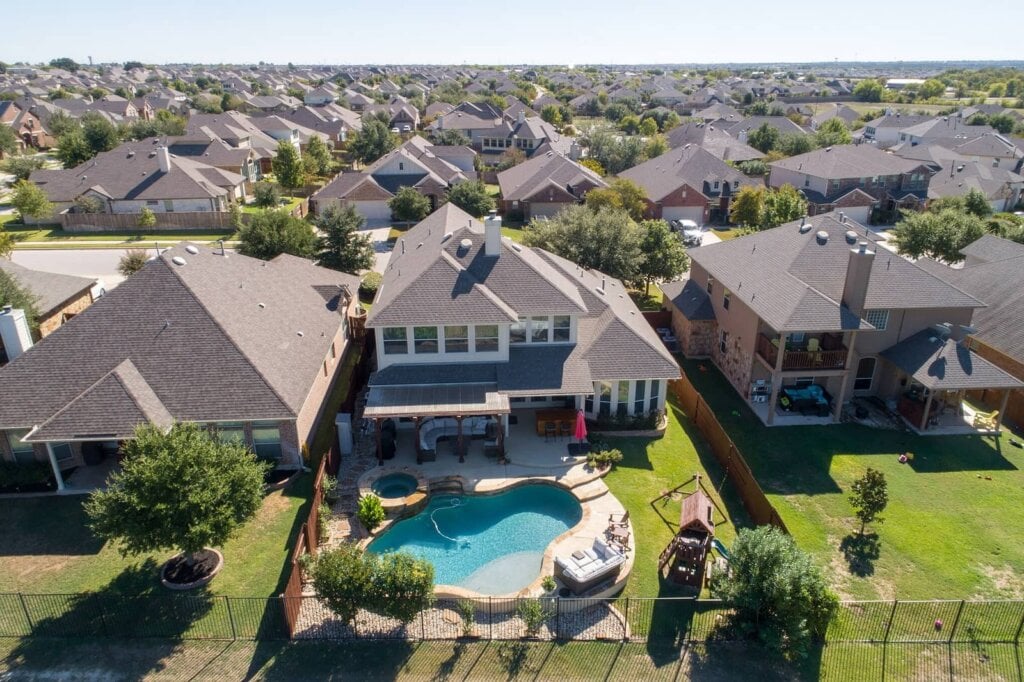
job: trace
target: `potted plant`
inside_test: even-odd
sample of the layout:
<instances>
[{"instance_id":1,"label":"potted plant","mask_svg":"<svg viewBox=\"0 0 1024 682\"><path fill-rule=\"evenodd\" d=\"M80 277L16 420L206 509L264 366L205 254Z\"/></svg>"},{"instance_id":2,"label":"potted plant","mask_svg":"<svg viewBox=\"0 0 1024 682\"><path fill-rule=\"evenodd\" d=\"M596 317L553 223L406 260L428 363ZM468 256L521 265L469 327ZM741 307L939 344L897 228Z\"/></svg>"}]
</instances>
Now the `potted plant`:
<instances>
[{"instance_id":1,"label":"potted plant","mask_svg":"<svg viewBox=\"0 0 1024 682\"><path fill-rule=\"evenodd\" d=\"M541 586L544 591L545 595L553 596L557 589L557 584L553 575L549 575L544 577L541 583Z\"/></svg>"}]
</instances>

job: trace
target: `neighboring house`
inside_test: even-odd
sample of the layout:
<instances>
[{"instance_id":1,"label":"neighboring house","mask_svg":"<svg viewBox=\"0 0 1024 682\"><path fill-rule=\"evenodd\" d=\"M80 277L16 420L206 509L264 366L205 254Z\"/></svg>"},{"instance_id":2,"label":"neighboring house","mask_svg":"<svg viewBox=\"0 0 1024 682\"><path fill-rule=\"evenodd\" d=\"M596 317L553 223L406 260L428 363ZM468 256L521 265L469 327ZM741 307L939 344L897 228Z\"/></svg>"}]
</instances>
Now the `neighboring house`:
<instances>
[{"instance_id":1,"label":"neighboring house","mask_svg":"<svg viewBox=\"0 0 1024 682\"><path fill-rule=\"evenodd\" d=\"M743 119L743 117L738 110L726 104L716 103L703 109L693 112L692 117L701 120L706 123L712 123L721 122L725 125L730 125Z\"/></svg>"},{"instance_id":2,"label":"neighboring house","mask_svg":"<svg viewBox=\"0 0 1024 682\"><path fill-rule=\"evenodd\" d=\"M205 164L240 175L246 180L244 187L246 196L252 192L252 184L262 179L259 157L254 149L231 147L221 140L199 135L192 137L188 136L168 137L163 140L171 155L198 160ZM154 138L153 143L159 143L158 139Z\"/></svg>"},{"instance_id":3,"label":"neighboring house","mask_svg":"<svg viewBox=\"0 0 1024 682\"><path fill-rule=\"evenodd\" d=\"M967 259L963 268L954 268L929 260L918 261L922 266L959 289L987 303L987 307L976 310L972 321L973 331L969 337L972 351L1019 379L1024 380L1024 245L992 235L985 235L962 250ZM1015 388L1008 397L1001 391L975 393L971 396L1002 411L1006 418L1019 426L1024 425L1024 391Z\"/></svg>"},{"instance_id":4,"label":"neighboring house","mask_svg":"<svg viewBox=\"0 0 1024 682\"><path fill-rule=\"evenodd\" d=\"M665 298L681 348L709 357L767 425L786 422L799 410L798 423L838 423L845 403L856 397L877 396L905 417L912 428L924 432L949 410L958 410L964 390L1015 390L1024 384L968 349L963 342L975 311L986 304L906 259L878 247L878 236L834 212L735 239L690 250L691 268L687 284L668 288Z\"/></svg>"},{"instance_id":5,"label":"neighboring house","mask_svg":"<svg viewBox=\"0 0 1024 682\"><path fill-rule=\"evenodd\" d=\"M220 439L239 439L253 448L258 456L286 468L299 468L330 387L339 373L349 341L348 315L358 277L317 267L307 260L285 255L266 262L233 253L226 257L218 249L183 244L168 250L74 318L57 333L41 340L0 371L0 460L21 462L50 461L63 490L62 470L92 464L134 434L135 427L148 422L166 430L175 422L195 422Z\"/></svg>"},{"instance_id":6,"label":"neighboring house","mask_svg":"<svg viewBox=\"0 0 1024 682\"><path fill-rule=\"evenodd\" d=\"M982 192L994 213L1014 210L1020 202L1024 188L1024 177L1008 170L970 161L950 161L947 168L940 168L930 179L928 190L928 200L946 197L964 197L972 190Z\"/></svg>"},{"instance_id":7,"label":"neighboring house","mask_svg":"<svg viewBox=\"0 0 1024 682\"><path fill-rule=\"evenodd\" d=\"M718 123L688 122L669 131L665 136L670 147L674 149L690 145L700 146L708 151L721 160L737 163L750 160L764 158L764 154L758 150L736 139L722 129Z\"/></svg>"},{"instance_id":8,"label":"neighboring house","mask_svg":"<svg viewBox=\"0 0 1024 682\"><path fill-rule=\"evenodd\" d=\"M336 92L325 87L319 87L305 93L303 97L303 104L313 106L320 106L333 103L337 98Z\"/></svg>"},{"instance_id":9,"label":"neighboring house","mask_svg":"<svg viewBox=\"0 0 1024 682\"><path fill-rule=\"evenodd\" d=\"M933 116L923 115L906 115L898 113L884 115L866 123L860 134L863 140L882 148L887 148L898 144L900 132L905 129L932 120Z\"/></svg>"},{"instance_id":10,"label":"neighboring house","mask_svg":"<svg viewBox=\"0 0 1024 682\"><path fill-rule=\"evenodd\" d=\"M780 135L792 135L807 136L809 132L785 116L753 116L728 125L724 123L726 132L743 143L747 143L750 134L757 130L765 124L778 131Z\"/></svg>"},{"instance_id":11,"label":"neighboring house","mask_svg":"<svg viewBox=\"0 0 1024 682\"><path fill-rule=\"evenodd\" d=\"M887 211L897 209L921 209L926 201L931 171L926 163L916 160L903 158L868 145L842 145L817 150L771 163L768 185L774 188L789 184L801 191L807 199L809 216L840 209L857 222L867 223L874 207Z\"/></svg>"},{"instance_id":12,"label":"neighboring house","mask_svg":"<svg viewBox=\"0 0 1024 682\"><path fill-rule=\"evenodd\" d=\"M329 104L322 106L314 107L306 106L286 112L279 113L277 117L290 121L299 125L327 136L336 147L347 140L350 133L361 130L362 125L360 116L354 112L334 104Z\"/></svg>"},{"instance_id":13,"label":"neighboring house","mask_svg":"<svg viewBox=\"0 0 1024 682\"><path fill-rule=\"evenodd\" d=\"M432 443L422 448L423 433L435 432L429 418L449 418L468 434L478 433L501 443L514 409L559 406L583 410L588 416L643 415L664 410L667 381L679 376L679 366L618 281L599 272L587 270L543 250L522 246L500 236L501 219L492 216L483 225L450 202L406 233L395 247L367 322L377 338L377 372L372 376L364 416L377 421L394 418L400 429L415 429L418 455L427 457Z\"/></svg>"},{"instance_id":14,"label":"neighboring house","mask_svg":"<svg viewBox=\"0 0 1024 682\"><path fill-rule=\"evenodd\" d=\"M402 133L409 133L416 130L419 126L420 119L418 109L401 98L397 98L386 104L375 104L365 106L361 112L364 119L379 113L385 114L388 119L388 127Z\"/></svg>"},{"instance_id":15,"label":"neighboring house","mask_svg":"<svg viewBox=\"0 0 1024 682\"><path fill-rule=\"evenodd\" d=\"M497 177L500 190L502 211L506 216L513 217L521 216L526 221L539 217L551 217L564 207L582 202L587 192L595 188L608 186L606 182L595 172L556 152L548 152L499 173Z\"/></svg>"},{"instance_id":16,"label":"neighboring house","mask_svg":"<svg viewBox=\"0 0 1024 682\"><path fill-rule=\"evenodd\" d=\"M996 134L996 131L988 126L968 126L959 116L944 116L933 118L915 125L903 128L899 132L899 143L918 144L933 140L956 140L960 142L987 134Z\"/></svg>"},{"instance_id":17,"label":"neighboring house","mask_svg":"<svg viewBox=\"0 0 1024 682\"><path fill-rule=\"evenodd\" d=\"M427 129L431 131L456 130L469 137L472 147L482 155L486 165L495 164L497 156L510 149L518 149L528 157L552 151L568 155L573 139L563 136L552 126L536 116L527 117L527 108L509 108L510 115L486 103L464 103L448 113L439 115Z\"/></svg>"},{"instance_id":18,"label":"neighboring house","mask_svg":"<svg viewBox=\"0 0 1024 682\"><path fill-rule=\"evenodd\" d=\"M93 301L92 289L97 283L95 279L47 272L29 269L6 259L0 259L0 269L13 279L34 298L38 315L37 319L38 331L33 336L36 341L47 336L78 314L85 310Z\"/></svg>"},{"instance_id":19,"label":"neighboring house","mask_svg":"<svg viewBox=\"0 0 1024 682\"><path fill-rule=\"evenodd\" d=\"M848 127L852 127L855 122L860 119L860 114L855 110L844 104L831 104L810 117L810 126L812 130L817 130L824 122L833 118L838 118L844 122Z\"/></svg>"},{"instance_id":20,"label":"neighboring house","mask_svg":"<svg viewBox=\"0 0 1024 682\"><path fill-rule=\"evenodd\" d=\"M448 189L459 183L477 178L472 168L474 152L467 147L434 145L422 137L414 136L402 145L371 164L360 173L341 173L311 197L311 210L318 212L331 205L352 205L366 220L374 222L390 221L391 211L388 203L402 187L410 187L430 199L432 210L443 202Z\"/></svg>"},{"instance_id":21,"label":"neighboring house","mask_svg":"<svg viewBox=\"0 0 1024 682\"><path fill-rule=\"evenodd\" d=\"M39 186L54 205L56 213L76 209L76 200L83 196L96 199L103 213L126 213L137 214L145 207L156 213L226 211L229 203L245 198L245 180L243 176L188 157L172 155L166 146L153 144L152 140L124 143L112 151L104 152L72 169L64 170L36 170L29 179Z\"/></svg>"},{"instance_id":22,"label":"neighboring house","mask_svg":"<svg viewBox=\"0 0 1024 682\"><path fill-rule=\"evenodd\" d=\"M193 114L188 120L186 131L188 135L203 135L221 140L233 148L255 149L261 161L262 172L267 173L271 172L271 160L276 154L277 140L265 133L244 114L236 111L229 111L221 114Z\"/></svg>"},{"instance_id":23,"label":"neighboring house","mask_svg":"<svg viewBox=\"0 0 1024 682\"><path fill-rule=\"evenodd\" d=\"M48 149L54 147L56 142L44 126L40 118L27 108L21 108L13 101L0 101L0 125L6 125L12 128L20 142L22 149Z\"/></svg>"},{"instance_id":24,"label":"neighboring house","mask_svg":"<svg viewBox=\"0 0 1024 682\"><path fill-rule=\"evenodd\" d=\"M762 182L747 177L702 147L691 145L673 150L619 173L619 177L633 181L646 191L647 217L669 220L690 219L700 224L728 222L730 201L743 186L760 187Z\"/></svg>"}]
</instances>

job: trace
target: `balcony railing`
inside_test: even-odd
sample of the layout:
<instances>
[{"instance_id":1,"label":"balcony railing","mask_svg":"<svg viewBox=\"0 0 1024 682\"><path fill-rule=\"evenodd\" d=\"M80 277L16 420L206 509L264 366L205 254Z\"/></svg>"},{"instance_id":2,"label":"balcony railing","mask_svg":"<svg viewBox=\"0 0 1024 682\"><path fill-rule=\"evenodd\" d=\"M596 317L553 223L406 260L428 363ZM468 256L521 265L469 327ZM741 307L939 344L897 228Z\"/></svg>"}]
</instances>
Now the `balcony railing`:
<instances>
[{"instance_id":1,"label":"balcony railing","mask_svg":"<svg viewBox=\"0 0 1024 682\"><path fill-rule=\"evenodd\" d=\"M824 350L786 350L782 364L782 370L833 370L845 368L848 349L841 344L838 349ZM776 367L779 349L773 344L773 338L760 333L757 340L756 351L772 368Z\"/></svg>"}]
</instances>

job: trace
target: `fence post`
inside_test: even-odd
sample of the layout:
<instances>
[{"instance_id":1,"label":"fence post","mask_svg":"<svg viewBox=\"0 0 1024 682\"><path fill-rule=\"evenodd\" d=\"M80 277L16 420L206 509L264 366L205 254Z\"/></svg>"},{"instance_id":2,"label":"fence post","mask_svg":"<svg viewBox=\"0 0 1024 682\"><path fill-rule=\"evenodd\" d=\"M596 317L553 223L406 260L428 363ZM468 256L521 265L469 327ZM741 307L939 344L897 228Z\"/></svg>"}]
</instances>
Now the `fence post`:
<instances>
[{"instance_id":1,"label":"fence post","mask_svg":"<svg viewBox=\"0 0 1024 682\"><path fill-rule=\"evenodd\" d=\"M561 626L561 599L555 599L556 610L555 639L560 640L562 635Z\"/></svg>"},{"instance_id":2,"label":"fence post","mask_svg":"<svg viewBox=\"0 0 1024 682\"><path fill-rule=\"evenodd\" d=\"M425 619L424 610L421 610L420 613L421 635L421 641L424 641L426 639L425 632Z\"/></svg>"},{"instance_id":3,"label":"fence post","mask_svg":"<svg viewBox=\"0 0 1024 682\"><path fill-rule=\"evenodd\" d=\"M488 613L489 635L489 640L493 640L493 597L488 597Z\"/></svg>"},{"instance_id":4,"label":"fence post","mask_svg":"<svg viewBox=\"0 0 1024 682\"><path fill-rule=\"evenodd\" d=\"M623 620L623 641L627 642L630 641L628 624L631 598L627 597L625 599L624 617Z\"/></svg>"},{"instance_id":5,"label":"fence post","mask_svg":"<svg viewBox=\"0 0 1024 682\"><path fill-rule=\"evenodd\" d=\"M895 614L898 604L898 600L894 599L889 619L887 623L885 632L883 642L887 643L889 639L891 628Z\"/></svg>"},{"instance_id":6,"label":"fence post","mask_svg":"<svg viewBox=\"0 0 1024 682\"><path fill-rule=\"evenodd\" d=\"M237 640L238 638L235 622L231 605L231 597L225 596L224 598L226 605L229 622L231 630L232 640Z\"/></svg>"},{"instance_id":7,"label":"fence post","mask_svg":"<svg viewBox=\"0 0 1024 682\"><path fill-rule=\"evenodd\" d=\"M951 628L948 643L952 643L954 639L955 634L957 630L958 624L965 604L965 600L961 599L960 603Z\"/></svg>"},{"instance_id":8,"label":"fence post","mask_svg":"<svg viewBox=\"0 0 1024 682\"><path fill-rule=\"evenodd\" d=\"M32 623L32 617L29 613L29 608L25 602L25 595L19 592L18 591L17 596L18 601L22 602L22 612L25 613L25 622L29 624L29 634L36 635L36 627ZM1020 635L1020 630L1018 630L1016 634Z\"/></svg>"}]
</instances>

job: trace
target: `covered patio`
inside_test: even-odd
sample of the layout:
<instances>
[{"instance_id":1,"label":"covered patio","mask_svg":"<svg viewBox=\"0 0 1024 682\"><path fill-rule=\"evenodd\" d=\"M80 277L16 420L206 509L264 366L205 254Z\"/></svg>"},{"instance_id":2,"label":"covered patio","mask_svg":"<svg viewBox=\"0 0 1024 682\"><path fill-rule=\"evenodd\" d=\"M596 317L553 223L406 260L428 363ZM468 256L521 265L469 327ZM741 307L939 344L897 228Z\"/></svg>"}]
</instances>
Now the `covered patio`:
<instances>
[{"instance_id":1,"label":"covered patio","mask_svg":"<svg viewBox=\"0 0 1024 682\"><path fill-rule=\"evenodd\" d=\"M1024 387L1024 383L973 352L966 345L960 334L946 338L940 330L928 329L914 335L882 352L881 358L895 367L898 374L901 391L897 397L897 411L912 429L921 434L942 435L977 433L999 435L1010 391ZM981 413L964 403L964 396L968 390L1001 390L1003 394L1000 409L993 413Z\"/></svg>"}]
</instances>

